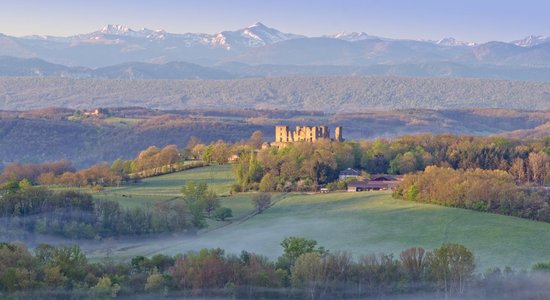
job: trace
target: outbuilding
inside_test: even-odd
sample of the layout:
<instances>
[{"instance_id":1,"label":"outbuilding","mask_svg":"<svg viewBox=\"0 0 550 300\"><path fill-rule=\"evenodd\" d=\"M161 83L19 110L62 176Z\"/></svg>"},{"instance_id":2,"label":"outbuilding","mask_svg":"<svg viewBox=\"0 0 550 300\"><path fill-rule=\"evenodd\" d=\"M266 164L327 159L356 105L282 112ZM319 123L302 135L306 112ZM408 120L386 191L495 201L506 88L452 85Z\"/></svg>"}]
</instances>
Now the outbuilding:
<instances>
[{"instance_id":1,"label":"outbuilding","mask_svg":"<svg viewBox=\"0 0 550 300\"><path fill-rule=\"evenodd\" d=\"M351 168L347 168L339 173L339 180L344 180L348 178L357 178L360 174L360 172L356 170Z\"/></svg>"},{"instance_id":2,"label":"outbuilding","mask_svg":"<svg viewBox=\"0 0 550 300\"><path fill-rule=\"evenodd\" d=\"M358 192L367 191L368 185L369 185L368 181L361 180L359 181L353 181L348 183L348 192Z\"/></svg>"}]
</instances>

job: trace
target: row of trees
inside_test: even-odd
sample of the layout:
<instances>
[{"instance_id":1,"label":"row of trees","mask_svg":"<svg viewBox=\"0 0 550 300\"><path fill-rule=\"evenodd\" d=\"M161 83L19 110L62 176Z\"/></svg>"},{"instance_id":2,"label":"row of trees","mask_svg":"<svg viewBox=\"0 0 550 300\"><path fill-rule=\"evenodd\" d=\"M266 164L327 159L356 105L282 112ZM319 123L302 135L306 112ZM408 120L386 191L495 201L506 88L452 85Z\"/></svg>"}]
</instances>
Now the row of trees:
<instances>
[{"instance_id":1,"label":"row of trees","mask_svg":"<svg viewBox=\"0 0 550 300\"><path fill-rule=\"evenodd\" d=\"M58 176L66 172L70 172L74 170L70 161L64 160L54 162L39 164L25 164L13 163L6 165L2 172L0 174L0 184L9 181L18 181L26 179L33 183L37 182L40 175L47 173L51 173L54 176Z\"/></svg>"},{"instance_id":2,"label":"row of trees","mask_svg":"<svg viewBox=\"0 0 550 300\"><path fill-rule=\"evenodd\" d=\"M19 181L26 178L32 184L69 186L74 187L119 185L123 181L148 177L200 167L213 163L222 164L227 163L231 156L239 154L250 149L259 149L263 142L263 134L259 131L255 131L248 140L233 144L228 144L221 140L210 144L203 144L197 137L191 137L186 147L180 149L175 145L168 145L162 148L151 146L137 154L135 158L129 160L117 159L110 165L101 163L79 171L74 170L70 161L65 160L48 163L36 164L26 164L12 163L5 166L0 174L0 184L10 181Z\"/></svg>"},{"instance_id":3,"label":"row of trees","mask_svg":"<svg viewBox=\"0 0 550 300\"><path fill-rule=\"evenodd\" d=\"M26 178L32 185L57 185L69 187L88 187L119 186L123 181L132 180L200 167L206 165L203 161L186 162L175 145L169 145L161 149L154 146L142 151L132 160L116 160L110 165L101 163L82 170L76 171L72 167L71 162L65 160L50 163L38 164L17 164L19 163L8 164L0 175L0 183L4 183L10 181L19 181Z\"/></svg>"},{"instance_id":4,"label":"row of trees","mask_svg":"<svg viewBox=\"0 0 550 300\"><path fill-rule=\"evenodd\" d=\"M157 255L150 258L141 256L135 257L128 263L118 263L108 260L101 263L91 263L77 246L54 247L47 245L38 245L32 254L22 243L0 243L0 292L11 294L40 290L51 295L68 291L91 294L96 298L108 298L118 296L129 296L136 293L152 293L157 296L179 291L184 295L205 296L231 296L239 298L332 298L378 296L386 294L425 291L440 291L448 295L463 294L472 283L475 264L473 253L463 246L455 244L446 244L432 251L416 248L406 249L397 260L391 255L373 255L361 257L356 261L347 253L330 253L314 241L298 237L289 237L282 241L283 254L275 263L262 256L243 251L240 256L226 255L222 249L208 249L176 256Z\"/></svg>"},{"instance_id":5,"label":"row of trees","mask_svg":"<svg viewBox=\"0 0 550 300\"><path fill-rule=\"evenodd\" d=\"M62 191L54 192L42 187L33 187L24 180L19 183L4 184L0 189L0 218L4 229L14 229L37 233L55 235L71 238L81 238L88 239L127 235L140 235L171 232L193 232L206 226L205 217L223 220L232 217L231 209L221 207L218 197L213 191L209 190L206 184L196 184L191 182L182 188L183 197L161 202L149 207L123 208L117 202L106 200L94 200L89 194L72 191Z\"/></svg>"},{"instance_id":6,"label":"row of trees","mask_svg":"<svg viewBox=\"0 0 550 300\"><path fill-rule=\"evenodd\" d=\"M508 267L503 271L497 268L475 275L474 253L460 244L445 244L431 251L420 248L410 248L401 252L398 258L388 254L368 255L355 259L348 253L332 253L317 245L316 241L297 237L287 237L282 242L283 253L275 262L256 254L244 251L239 255L226 255L222 249L209 249L172 256L156 255L151 257L137 256L126 262L107 259L100 262L90 262L78 246L65 246L55 247L45 244L37 245L32 253L22 243L0 243L0 295L18 298L107 298L128 297L144 294L157 298L165 296L192 297L230 297L242 299L334 299L376 297L399 294L406 294L423 298L451 298L456 297L482 299L543 299L550 291L547 284L550 263L539 263L533 266L533 272L516 273Z\"/></svg>"},{"instance_id":7,"label":"row of trees","mask_svg":"<svg viewBox=\"0 0 550 300\"><path fill-rule=\"evenodd\" d=\"M425 171L407 175L398 185L393 196L407 200L457 207L514 216L536 220L550 222L550 195L545 189L529 188L518 188L512 175L505 171L499 170L486 170L478 169L456 170L449 168L430 166Z\"/></svg>"}]
</instances>

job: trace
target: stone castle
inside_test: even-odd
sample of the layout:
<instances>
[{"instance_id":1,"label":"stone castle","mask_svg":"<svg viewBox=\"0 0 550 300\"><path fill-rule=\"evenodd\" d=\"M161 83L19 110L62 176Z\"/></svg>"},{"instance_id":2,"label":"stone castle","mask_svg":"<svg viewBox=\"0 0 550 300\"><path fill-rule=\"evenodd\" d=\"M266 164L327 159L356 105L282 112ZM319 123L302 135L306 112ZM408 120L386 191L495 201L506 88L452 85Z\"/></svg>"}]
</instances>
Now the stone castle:
<instances>
[{"instance_id":1,"label":"stone castle","mask_svg":"<svg viewBox=\"0 0 550 300\"><path fill-rule=\"evenodd\" d=\"M315 142L320 139L331 139L330 130L328 127L323 125L319 126L296 126L295 130L291 131L288 126L282 126L280 125L275 127L275 143L279 143L281 144L295 142ZM335 129L334 141L343 141L342 130L342 126L337 126Z\"/></svg>"}]
</instances>

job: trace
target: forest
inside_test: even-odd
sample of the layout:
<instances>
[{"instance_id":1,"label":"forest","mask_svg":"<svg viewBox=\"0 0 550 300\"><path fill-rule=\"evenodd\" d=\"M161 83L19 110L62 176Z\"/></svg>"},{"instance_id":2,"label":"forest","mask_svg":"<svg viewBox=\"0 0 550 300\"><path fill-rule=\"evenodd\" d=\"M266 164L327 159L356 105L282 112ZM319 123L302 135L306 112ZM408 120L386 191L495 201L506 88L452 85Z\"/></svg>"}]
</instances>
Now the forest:
<instances>
[{"instance_id":1,"label":"forest","mask_svg":"<svg viewBox=\"0 0 550 300\"><path fill-rule=\"evenodd\" d=\"M26 110L50 107L66 107L84 109L92 107L116 107L139 106L156 109L222 108L229 109L278 109L307 111L312 110L320 110L326 112L334 112L399 109L412 109L425 108L429 109L484 108L495 108L541 110L550 109L550 84L524 81L451 78L423 78L380 76L356 76L296 77L252 78L233 80L140 80L128 81L122 80L76 79L47 77L37 78L13 78L5 77L0 79L0 110Z\"/></svg>"},{"instance_id":2,"label":"forest","mask_svg":"<svg viewBox=\"0 0 550 300\"><path fill-rule=\"evenodd\" d=\"M23 298L47 297L53 299L90 297L98 300L147 294L152 298L169 297L226 297L252 299L319 299L379 297L403 294L447 298L460 297L513 299L527 295L538 297L548 291L546 282L549 263L537 263L529 273L515 271L509 268L488 270L482 274L474 274L475 264L474 253L460 244L444 244L430 251L416 247L403 250L398 257L388 254L367 255L356 258L345 252L332 252L318 245L316 241L292 236L281 241L282 254L276 261L243 250L240 255L228 255L221 249L209 249L170 256L158 254L151 257L137 256L126 262L116 261L108 258L98 262L90 261L77 245L55 246L40 244L31 251L22 243L0 243L0 296Z\"/></svg>"}]
</instances>

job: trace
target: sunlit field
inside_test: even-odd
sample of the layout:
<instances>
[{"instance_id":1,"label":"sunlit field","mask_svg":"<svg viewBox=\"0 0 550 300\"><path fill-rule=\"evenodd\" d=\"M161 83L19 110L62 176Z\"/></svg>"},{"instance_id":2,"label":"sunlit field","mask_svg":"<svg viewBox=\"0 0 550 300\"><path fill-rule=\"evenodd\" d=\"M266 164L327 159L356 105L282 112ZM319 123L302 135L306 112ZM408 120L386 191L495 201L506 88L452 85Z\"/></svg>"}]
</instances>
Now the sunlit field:
<instances>
[{"instance_id":1,"label":"sunlit field","mask_svg":"<svg viewBox=\"0 0 550 300\"><path fill-rule=\"evenodd\" d=\"M252 215L251 193L221 197L222 206L231 207L235 216L228 222L209 222L210 227L198 233L197 237L172 236L150 240L112 242L87 249L92 256L102 256L108 253L114 257L126 259L136 255L151 255L159 253L173 254L204 248L220 247L231 253L237 254L242 250L252 251L274 258L281 254L280 241L287 236L301 236L316 240L331 251L349 251L355 256L376 253L394 253L397 257L400 251L409 247L418 246L431 249L448 242L461 243L473 250L477 258L478 270L482 271L490 267L512 267L516 269L529 269L533 263L550 259L550 224L505 216L410 202L393 199L390 192L373 192L357 193L340 192L327 194L274 194L275 205L261 214ZM228 195L232 178L230 166L213 166L147 179L141 183L96 194L99 198L103 194L128 206L149 203L147 199L166 200L179 195L179 189L187 180L206 181L219 195ZM133 197L119 198L122 193Z\"/></svg>"}]
</instances>

